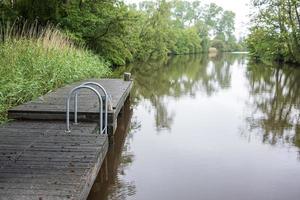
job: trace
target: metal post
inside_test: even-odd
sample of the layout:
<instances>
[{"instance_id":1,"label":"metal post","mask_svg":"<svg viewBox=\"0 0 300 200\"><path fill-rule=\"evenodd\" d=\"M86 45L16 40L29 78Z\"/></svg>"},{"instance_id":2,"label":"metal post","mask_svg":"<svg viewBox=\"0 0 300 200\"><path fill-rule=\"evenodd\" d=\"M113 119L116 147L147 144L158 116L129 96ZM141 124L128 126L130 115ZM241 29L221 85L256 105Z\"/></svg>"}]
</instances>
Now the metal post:
<instances>
[{"instance_id":1,"label":"metal post","mask_svg":"<svg viewBox=\"0 0 300 200\"><path fill-rule=\"evenodd\" d=\"M111 98L108 94L104 87L99 84L100 83L92 82L86 82L81 85L93 85L99 87L104 94L105 96L105 113L104 126L105 134L107 134L108 118L108 100L111 100ZM77 110L75 114L76 116L77 118Z\"/></svg>"},{"instance_id":2,"label":"metal post","mask_svg":"<svg viewBox=\"0 0 300 200\"><path fill-rule=\"evenodd\" d=\"M70 91L70 92L67 99L66 106L67 107L66 112L66 132L69 133L71 132L70 127L70 116L69 118L70 110L70 102L72 95L81 89L87 89L91 90L98 96L99 104L99 134L102 134L102 114L103 108L102 110L103 105L102 102L102 98L100 94L97 90L92 87L85 85L81 85L77 87L76 87ZM77 113L74 113L74 118L76 114L77 116ZM77 105L77 102L76 103Z\"/></svg>"},{"instance_id":3,"label":"metal post","mask_svg":"<svg viewBox=\"0 0 300 200\"><path fill-rule=\"evenodd\" d=\"M75 93L74 108L74 125L77 125L78 123L78 119L77 115L78 111L78 92Z\"/></svg>"}]
</instances>

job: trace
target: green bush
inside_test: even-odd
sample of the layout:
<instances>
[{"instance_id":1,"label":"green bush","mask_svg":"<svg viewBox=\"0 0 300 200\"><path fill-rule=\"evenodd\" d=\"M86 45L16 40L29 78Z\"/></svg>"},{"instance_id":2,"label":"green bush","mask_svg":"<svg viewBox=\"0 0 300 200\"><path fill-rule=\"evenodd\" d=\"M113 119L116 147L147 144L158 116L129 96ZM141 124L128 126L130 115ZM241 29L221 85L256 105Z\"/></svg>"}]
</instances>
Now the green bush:
<instances>
[{"instance_id":1,"label":"green bush","mask_svg":"<svg viewBox=\"0 0 300 200\"><path fill-rule=\"evenodd\" d=\"M220 51L224 51L225 49L225 43L221 40L217 39L213 39L215 40L212 40L211 45L211 47L218 49Z\"/></svg>"},{"instance_id":2,"label":"green bush","mask_svg":"<svg viewBox=\"0 0 300 200\"><path fill-rule=\"evenodd\" d=\"M7 109L11 107L33 99L65 84L80 80L87 78L97 78L106 76L110 73L109 64L97 56L86 50L75 48L69 41L52 30L48 30L36 38L31 37L12 37L4 36L5 40L0 45L0 118L0 122L6 121L6 115Z\"/></svg>"},{"instance_id":3,"label":"green bush","mask_svg":"<svg viewBox=\"0 0 300 200\"><path fill-rule=\"evenodd\" d=\"M249 35L247 39L247 43L248 47L251 57L257 60L266 61L282 60L283 59L288 57L288 50L284 40L281 38L279 34L275 34L263 29L253 29L251 33Z\"/></svg>"}]
</instances>

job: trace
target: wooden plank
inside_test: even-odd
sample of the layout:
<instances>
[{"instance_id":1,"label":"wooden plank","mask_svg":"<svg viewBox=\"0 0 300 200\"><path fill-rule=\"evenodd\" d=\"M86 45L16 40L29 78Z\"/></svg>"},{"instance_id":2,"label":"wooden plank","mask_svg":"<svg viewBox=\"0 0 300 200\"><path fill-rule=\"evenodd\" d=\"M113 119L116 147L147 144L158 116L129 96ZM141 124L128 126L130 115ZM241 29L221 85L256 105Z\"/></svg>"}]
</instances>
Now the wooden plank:
<instances>
[{"instance_id":1,"label":"wooden plank","mask_svg":"<svg viewBox=\"0 0 300 200\"><path fill-rule=\"evenodd\" d=\"M62 175L63 178L64 175L69 175L73 176L76 175L81 176L83 172L87 169L85 168L78 168L70 167L66 170L65 168L60 169L62 168L45 167L42 169L38 166L27 166L29 167L23 166L14 166L10 168L6 167L1 169L0 172L1 176L4 174L16 174L16 177L18 174L23 175L48 175L46 176ZM12 178L15 178L13 175Z\"/></svg>"},{"instance_id":2,"label":"wooden plank","mask_svg":"<svg viewBox=\"0 0 300 200\"><path fill-rule=\"evenodd\" d=\"M13 108L8 111L8 115L10 119L14 119L47 120L65 120L66 116L66 100L67 96L71 89L85 82L91 81L99 83L105 87L112 98L112 104L113 110L109 112L108 117L108 123L109 125L108 130L111 135L116 129L116 125L117 117L127 98L128 97L132 87L132 81L124 81L120 79L92 79L71 84L64 87L56 90L34 100ZM96 121L99 119L99 115L98 102L97 98L93 98L91 91L84 89L79 93L78 110L78 120L86 122L87 121ZM72 111L74 102L72 101L70 102L71 107L70 119L73 120L73 115Z\"/></svg>"},{"instance_id":3,"label":"wooden plank","mask_svg":"<svg viewBox=\"0 0 300 200\"><path fill-rule=\"evenodd\" d=\"M35 199L40 200L70 200L71 197L52 196L43 195L43 196L37 198L37 195L22 195L12 194L8 197L1 197L1 200L12 200L16 199L25 200L31 200Z\"/></svg>"},{"instance_id":4,"label":"wooden plank","mask_svg":"<svg viewBox=\"0 0 300 200\"><path fill-rule=\"evenodd\" d=\"M103 79L99 80L97 79L88 80L79 82L66 86L55 91L47 94L39 98L19 106L10 109L10 111L52 111L65 112L66 107L65 106L67 96L71 89L83 83L83 82L92 81L96 82L104 86L109 94L112 96L112 102L113 108L117 107L121 99L125 97L131 88L132 82L130 81L125 81L118 79ZM84 113L88 111L98 113L98 102L97 98L91 98L91 92L87 90L83 89L79 94L79 98L78 105L80 111L82 107ZM71 101L71 108L73 108L72 103Z\"/></svg>"},{"instance_id":5,"label":"wooden plank","mask_svg":"<svg viewBox=\"0 0 300 200\"><path fill-rule=\"evenodd\" d=\"M65 126L64 122L20 122L16 121L4 125L0 127L0 199L7 199L11 200L18 199L85 199L89 192L99 170L106 155L108 147L108 137L97 134L97 123L83 123L77 126L72 126L73 130L70 134L65 134Z\"/></svg>"}]
</instances>

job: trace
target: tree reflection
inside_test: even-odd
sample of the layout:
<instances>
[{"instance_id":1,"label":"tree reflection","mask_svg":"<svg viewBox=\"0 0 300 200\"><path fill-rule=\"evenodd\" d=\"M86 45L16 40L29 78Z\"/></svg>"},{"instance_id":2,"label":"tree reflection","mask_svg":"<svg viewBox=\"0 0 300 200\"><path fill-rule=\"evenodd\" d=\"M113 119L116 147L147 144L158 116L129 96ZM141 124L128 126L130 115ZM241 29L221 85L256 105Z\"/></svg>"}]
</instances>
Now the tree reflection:
<instances>
[{"instance_id":1,"label":"tree reflection","mask_svg":"<svg viewBox=\"0 0 300 200\"><path fill-rule=\"evenodd\" d=\"M132 110L130 108L130 102L127 101L123 109L123 114L118 117L118 124L117 129L113 137L110 138L110 144L109 149L104 162L100 170L88 197L89 200L98 199L127 199L127 197L136 194L136 187L134 182L126 180L122 178L126 171L131 165L134 160L134 155L131 149L131 145L133 134L140 129L140 124L137 120L131 118L132 114Z\"/></svg>"},{"instance_id":2,"label":"tree reflection","mask_svg":"<svg viewBox=\"0 0 300 200\"><path fill-rule=\"evenodd\" d=\"M119 70L116 74L120 74L124 71L130 71L134 77L134 84L133 95L137 102L143 99L149 101L155 110L155 115L156 127L158 131L165 129L171 129L175 113L170 111L167 106L170 99L177 99L187 95L191 97L195 97L198 91L202 91L202 95L210 96L222 89L226 89L230 86L231 78L231 73L230 68L236 60L242 60L240 55L226 54L221 54L216 57L210 58L206 55L191 55L177 56L173 57L168 60L164 60L144 63L135 63L131 64L125 68Z\"/></svg>"},{"instance_id":3,"label":"tree reflection","mask_svg":"<svg viewBox=\"0 0 300 200\"><path fill-rule=\"evenodd\" d=\"M246 73L249 81L250 93L250 97L249 104L252 111L250 117L247 118L248 127L250 132L254 132L256 130L263 132L262 139L264 143L268 143L273 145L278 144L293 144L298 147L300 147L300 119L299 115L300 95L300 72L290 67L286 68L273 67L275 68L264 66L250 64Z\"/></svg>"}]
</instances>

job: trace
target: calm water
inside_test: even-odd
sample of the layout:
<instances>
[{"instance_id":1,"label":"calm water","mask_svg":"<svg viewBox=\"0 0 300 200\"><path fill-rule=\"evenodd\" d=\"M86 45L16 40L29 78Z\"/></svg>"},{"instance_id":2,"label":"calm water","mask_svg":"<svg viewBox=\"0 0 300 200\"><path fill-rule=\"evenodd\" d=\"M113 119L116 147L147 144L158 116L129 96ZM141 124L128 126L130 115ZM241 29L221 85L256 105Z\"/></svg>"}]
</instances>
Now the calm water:
<instances>
[{"instance_id":1,"label":"calm water","mask_svg":"<svg viewBox=\"0 0 300 200\"><path fill-rule=\"evenodd\" d=\"M246 55L227 54L222 56L211 58L204 56L177 56L165 63L135 64L124 70L133 72L135 83L132 102L133 112L127 107L125 113L121 116L117 133L104 165L90 194L90 199L109 200L180 200L184 199L197 200L300 200L300 69L271 67L249 64Z\"/></svg>"}]
</instances>

